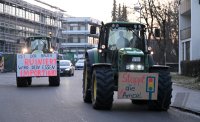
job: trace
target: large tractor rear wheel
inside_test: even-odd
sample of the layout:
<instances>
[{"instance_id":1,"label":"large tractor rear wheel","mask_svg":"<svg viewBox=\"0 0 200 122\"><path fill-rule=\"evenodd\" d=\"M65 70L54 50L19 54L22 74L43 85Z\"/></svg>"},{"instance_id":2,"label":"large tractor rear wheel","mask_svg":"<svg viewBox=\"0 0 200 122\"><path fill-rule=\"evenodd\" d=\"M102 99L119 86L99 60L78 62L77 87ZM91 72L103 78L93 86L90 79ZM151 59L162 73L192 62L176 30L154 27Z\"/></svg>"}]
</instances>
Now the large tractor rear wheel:
<instances>
[{"instance_id":1,"label":"large tractor rear wheel","mask_svg":"<svg viewBox=\"0 0 200 122\"><path fill-rule=\"evenodd\" d=\"M168 69L166 68L162 69L164 68L154 68L149 71L152 73L159 73L158 82L158 93L157 100L155 101L149 101L149 109L154 110L161 110L166 111L168 110L171 103L172 91L172 85L170 73Z\"/></svg>"},{"instance_id":2,"label":"large tractor rear wheel","mask_svg":"<svg viewBox=\"0 0 200 122\"><path fill-rule=\"evenodd\" d=\"M27 82L29 86L32 84L32 77L28 77Z\"/></svg>"},{"instance_id":3,"label":"large tractor rear wheel","mask_svg":"<svg viewBox=\"0 0 200 122\"><path fill-rule=\"evenodd\" d=\"M60 84L60 75L59 74L56 76L50 76L49 79L49 85L52 86L59 86Z\"/></svg>"},{"instance_id":4,"label":"large tractor rear wheel","mask_svg":"<svg viewBox=\"0 0 200 122\"><path fill-rule=\"evenodd\" d=\"M28 78L24 77L17 77L16 80L17 87L26 87L28 84Z\"/></svg>"},{"instance_id":5,"label":"large tractor rear wheel","mask_svg":"<svg viewBox=\"0 0 200 122\"><path fill-rule=\"evenodd\" d=\"M89 103L91 103L92 102L91 97L91 90L89 89L91 85L91 75L90 70L91 72L90 68L91 70L89 63L89 62L87 59L84 63L83 79L83 87L82 85L83 89L83 98L84 102Z\"/></svg>"},{"instance_id":6,"label":"large tractor rear wheel","mask_svg":"<svg viewBox=\"0 0 200 122\"><path fill-rule=\"evenodd\" d=\"M59 62L57 62L57 76L50 76L49 79L49 86L59 86L60 84L60 73Z\"/></svg>"},{"instance_id":7,"label":"large tractor rear wheel","mask_svg":"<svg viewBox=\"0 0 200 122\"><path fill-rule=\"evenodd\" d=\"M114 91L114 78L112 70L109 68L101 66L103 67L99 68L101 67L94 68L92 76L92 89L91 87L92 93L92 100L93 108L98 109L104 109L108 110L112 108L113 99Z\"/></svg>"}]
</instances>

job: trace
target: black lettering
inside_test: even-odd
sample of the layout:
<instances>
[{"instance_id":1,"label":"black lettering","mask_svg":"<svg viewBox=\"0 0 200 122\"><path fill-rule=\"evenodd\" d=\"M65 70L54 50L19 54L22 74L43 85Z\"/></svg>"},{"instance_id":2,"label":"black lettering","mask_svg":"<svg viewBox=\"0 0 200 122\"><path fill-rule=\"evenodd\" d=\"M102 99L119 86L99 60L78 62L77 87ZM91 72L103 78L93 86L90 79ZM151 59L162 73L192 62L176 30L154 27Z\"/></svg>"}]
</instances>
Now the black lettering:
<instances>
[{"instance_id":1,"label":"black lettering","mask_svg":"<svg viewBox=\"0 0 200 122\"><path fill-rule=\"evenodd\" d=\"M36 54L32 54L31 53L30 58L35 58L36 56Z\"/></svg>"},{"instance_id":2,"label":"black lettering","mask_svg":"<svg viewBox=\"0 0 200 122\"><path fill-rule=\"evenodd\" d=\"M126 89L124 90L129 91L135 91L135 87L132 85L130 84L124 88Z\"/></svg>"},{"instance_id":3,"label":"black lettering","mask_svg":"<svg viewBox=\"0 0 200 122\"><path fill-rule=\"evenodd\" d=\"M29 67L27 66L18 66L18 68L19 70L24 69L29 69Z\"/></svg>"}]
</instances>

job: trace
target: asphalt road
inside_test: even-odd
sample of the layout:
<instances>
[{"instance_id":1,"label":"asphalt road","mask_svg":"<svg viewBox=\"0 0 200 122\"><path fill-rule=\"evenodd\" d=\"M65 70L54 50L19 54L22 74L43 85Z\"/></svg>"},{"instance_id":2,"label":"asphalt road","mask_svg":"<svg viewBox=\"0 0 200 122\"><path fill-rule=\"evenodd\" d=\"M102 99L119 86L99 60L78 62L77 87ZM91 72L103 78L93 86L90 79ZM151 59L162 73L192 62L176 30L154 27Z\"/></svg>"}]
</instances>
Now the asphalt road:
<instances>
[{"instance_id":1,"label":"asphalt road","mask_svg":"<svg viewBox=\"0 0 200 122\"><path fill-rule=\"evenodd\" d=\"M82 97L82 70L76 70L74 76L70 77L61 77L61 85L58 87L52 87L48 86L48 82L47 78L33 78L33 86L22 88L16 88L15 73L1 73L0 76L0 122L162 122L200 122L200 117L196 115L185 112L183 112L173 108L171 108L166 112L149 111L146 106L133 105L130 100L120 100L116 98L117 93L115 93L113 107L111 111L95 110L93 109L91 104L87 104L83 102Z\"/></svg>"}]
</instances>

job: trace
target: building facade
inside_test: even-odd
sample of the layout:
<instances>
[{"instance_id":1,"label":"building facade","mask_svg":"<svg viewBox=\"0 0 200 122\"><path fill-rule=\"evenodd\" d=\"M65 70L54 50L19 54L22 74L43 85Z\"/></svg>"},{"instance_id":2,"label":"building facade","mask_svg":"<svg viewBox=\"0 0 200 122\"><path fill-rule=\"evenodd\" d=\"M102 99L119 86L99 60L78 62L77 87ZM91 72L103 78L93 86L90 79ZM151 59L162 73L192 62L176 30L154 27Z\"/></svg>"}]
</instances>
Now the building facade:
<instances>
[{"instance_id":1,"label":"building facade","mask_svg":"<svg viewBox=\"0 0 200 122\"><path fill-rule=\"evenodd\" d=\"M199 31L200 25L200 13L199 15L200 7L200 0L182 0L180 1L179 10L179 73L181 73L181 65L180 67L181 61L189 60L188 61L200 59L200 46L199 48L200 42L200 35Z\"/></svg>"},{"instance_id":2,"label":"building facade","mask_svg":"<svg viewBox=\"0 0 200 122\"><path fill-rule=\"evenodd\" d=\"M61 26L61 19L63 15L61 12L54 12L35 5L29 3L22 0L0 0L0 52L7 53L18 53L20 52L24 42L24 38L30 36L39 36L37 35L44 36L48 36L49 32L53 33L52 34L53 43L54 43L58 42L58 38L62 39Z\"/></svg>"},{"instance_id":3,"label":"building facade","mask_svg":"<svg viewBox=\"0 0 200 122\"><path fill-rule=\"evenodd\" d=\"M64 51L62 51L64 54L69 53L74 53L74 57L77 58L84 58L83 55L86 49L94 48L93 47L98 44L98 34L90 34L90 28L91 26L95 26L100 27L100 21L89 17L67 17L62 21L62 26L63 30L62 32L64 40L65 38L65 43L61 43L61 49Z\"/></svg>"}]
</instances>

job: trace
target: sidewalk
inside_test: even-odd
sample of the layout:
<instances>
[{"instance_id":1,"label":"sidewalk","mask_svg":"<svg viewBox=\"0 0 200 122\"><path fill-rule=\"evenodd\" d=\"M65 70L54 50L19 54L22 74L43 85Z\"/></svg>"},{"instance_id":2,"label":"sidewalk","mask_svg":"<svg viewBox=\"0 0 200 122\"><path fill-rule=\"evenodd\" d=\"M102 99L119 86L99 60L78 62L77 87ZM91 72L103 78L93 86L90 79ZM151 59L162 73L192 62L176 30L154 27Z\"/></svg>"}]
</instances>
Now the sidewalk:
<instances>
[{"instance_id":1,"label":"sidewalk","mask_svg":"<svg viewBox=\"0 0 200 122\"><path fill-rule=\"evenodd\" d=\"M200 115L200 82L196 82L195 80L197 79L193 78L187 77L182 76L184 77L174 74L172 74L173 90L171 104L172 107L180 108L181 109L192 112L196 114Z\"/></svg>"}]
</instances>

